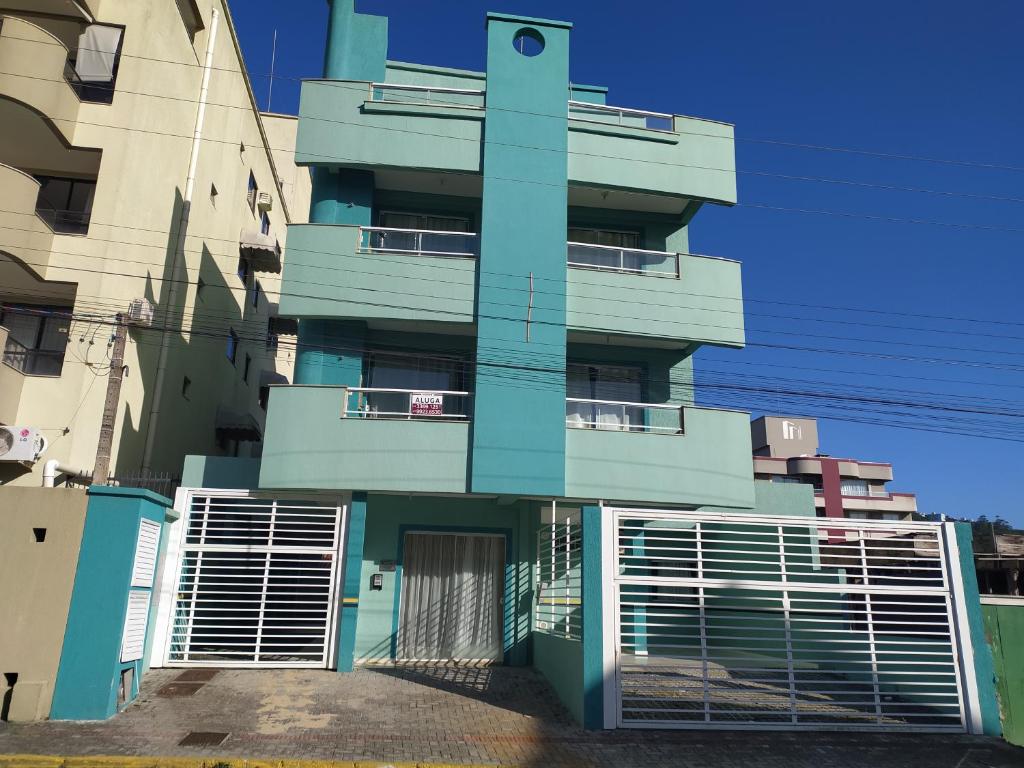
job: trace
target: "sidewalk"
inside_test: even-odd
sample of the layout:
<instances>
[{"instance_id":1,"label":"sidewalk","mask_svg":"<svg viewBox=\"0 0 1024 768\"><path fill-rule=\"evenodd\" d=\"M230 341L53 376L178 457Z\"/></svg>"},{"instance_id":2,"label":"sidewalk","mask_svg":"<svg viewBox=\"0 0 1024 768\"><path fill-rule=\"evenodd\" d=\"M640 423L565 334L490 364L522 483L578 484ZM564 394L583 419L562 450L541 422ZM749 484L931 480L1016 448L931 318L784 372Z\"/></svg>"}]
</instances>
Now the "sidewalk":
<instances>
[{"instance_id":1,"label":"sidewalk","mask_svg":"<svg viewBox=\"0 0 1024 768\"><path fill-rule=\"evenodd\" d=\"M349 675L309 670L223 670L211 675L207 671L153 670L147 675L140 698L122 714L106 722L0 724L0 768L18 765L2 755L91 756L65 763L76 768L141 768L147 766L224 768L299 765L293 761L322 761L301 766L345 765L366 761L369 765L513 765L525 768L643 767L648 768L890 768L1022 768L1024 751L994 739L951 735L740 731L633 731L587 732L573 723L541 677L534 670L509 668L360 670ZM65 765L56 757L27 764L47 768Z\"/></svg>"}]
</instances>

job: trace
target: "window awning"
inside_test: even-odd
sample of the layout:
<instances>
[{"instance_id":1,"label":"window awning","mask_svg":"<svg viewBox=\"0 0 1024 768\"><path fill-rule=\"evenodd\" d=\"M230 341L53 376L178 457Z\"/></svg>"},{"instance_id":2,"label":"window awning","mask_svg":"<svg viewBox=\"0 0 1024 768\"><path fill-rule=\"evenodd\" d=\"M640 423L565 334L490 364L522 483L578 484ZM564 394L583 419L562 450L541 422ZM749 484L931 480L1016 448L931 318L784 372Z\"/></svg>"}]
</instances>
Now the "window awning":
<instances>
[{"instance_id":1,"label":"window awning","mask_svg":"<svg viewBox=\"0 0 1024 768\"><path fill-rule=\"evenodd\" d=\"M283 374L278 373L274 371L265 369L260 372L260 386L281 385L289 385L288 377Z\"/></svg>"},{"instance_id":2,"label":"window awning","mask_svg":"<svg viewBox=\"0 0 1024 768\"><path fill-rule=\"evenodd\" d=\"M293 318L286 318L275 316L269 317L269 328L271 332L278 335L297 336L298 332L298 321Z\"/></svg>"},{"instance_id":3,"label":"window awning","mask_svg":"<svg viewBox=\"0 0 1024 768\"><path fill-rule=\"evenodd\" d=\"M255 418L250 413L241 413L219 406L216 417L216 437L220 440L228 439L243 442L258 442L262 440L261 428Z\"/></svg>"},{"instance_id":4,"label":"window awning","mask_svg":"<svg viewBox=\"0 0 1024 768\"><path fill-rule=\"evenodd\" d=\"M264 234L258 230L249 230L243 229L240 235L240 254L249 261L255 271L280 273L282 268L280 248L276 239L268 234Z\"/></svg>"}]
</instances>

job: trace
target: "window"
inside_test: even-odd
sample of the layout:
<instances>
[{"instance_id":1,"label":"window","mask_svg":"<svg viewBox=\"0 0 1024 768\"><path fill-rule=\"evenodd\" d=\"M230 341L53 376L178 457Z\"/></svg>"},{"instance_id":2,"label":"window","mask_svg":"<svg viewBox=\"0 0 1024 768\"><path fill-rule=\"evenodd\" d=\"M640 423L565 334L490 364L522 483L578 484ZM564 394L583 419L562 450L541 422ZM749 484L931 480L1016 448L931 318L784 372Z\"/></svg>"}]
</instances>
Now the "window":
<instances>
[{"instance_id":1,"label":"window","mask_svg":"<svg viewBox=\"0 0 1024 768\"><path fill-rule=\"evenodd\" d=\"M210 194L210 199L212 206L216 207L217 198L219 193L215 185L211 183Z\"/></svg>"},{"instance_id":2,"label":"window","mask_svg":"<svg viewBox=\"0 0 1024 768\"><path fill-rule=\"evenodd\" d=\"M86 234L88 230L96 184L95 180L83 180L59 177L35 176L40 185L36 206L36 214L42 219L56 232L64 234Z\"/></svg>"},{"instance_id":3,"label":"window","mask_svg":"<svg viewBox=\"0 0 1024 768\"><path fill-rule=\"evenodd\" d=\"M258 403L260 408L265 411L267 410L269 397L270 388L269 385L264 385L259 387L258 396Z\"/></svg>"},{"instance_id":4,"label":"window","mask_svg":"<svg viewBox=\"0 0 1024 768\"><path fill-rule=\"evenodd\" d=\"M244 257L240 257L237 268L236 273L239 278L245 286L248 286L248 280L251 270L251 266L248 260Z\"/></svg>"},{"instance_id":5,"label":"window","mask_svg":"<svg viewBox=\"0 0 1024 768\"><path fill-rule=\"evenodd\" d=\"M842 478L840 483L841 493L844 496L868 496L868 484L866 480L850 478Z\"/></svg>"},{"instance_id":6,"label":"window","mask_svg":"<svg viewBox=\"0 0 1024 768\"><path fill-rule=\"evenodd\" d=\"M238 348L239 338L234 330L230 328L227 340L226 353L227 359L234 365L236 360Z\"/></svg>"},{"instance_id":7,"label":"window","mask_svg":"<svg viewBox=\"0 0 1024 768\"><path fill-rule=\"evenodd\" d=\"M3 362L27 375L57 376L61 374L69 332L71 307L57 307L8 305L0 309L0 322L9 332L2 356Z\"/></svg>"},{"instance_id":8,"label":"window","mask_svg":"<svg viewBox=\"0 0 1024 768\"><path fill-rule=\"evenodd\" d=\"M203 290L207 284L205 282L200 276L197 280L196 298L198 299L202 298Z\"/></svg>"},{"instance_id":9,"label":"window","mask_svg":"<svg viewBox=\"0 0 1024 768\"><path fill-rule=\"evenodd\" d=\"M380 227L389 228L451 232L470 232L470 221L467 217L386 211L382 211L379 215L378 219Z\"/></svg>"},{"instance_id":10,"label":"window","mask_svg":"<svg viewBox=\"0 0 1024 768\"><path fill-rule=\"evenodd\" d=\"M383 352L368 352L365 364L365 386L371 388L410 390L426 392L449 392L466 390L466 381L464 361L458 358L426 354ZM369 394L359 405L359 410L385 414L409 414L412 408L410 394L401 392L378 392ZM443 415L468 416L468 397L460 395L443 395L441 407ZM353 401L349 408L356 407Z\"/></svg>"},{"instance_id":11,"label":"window","mask_svg":"<svg viewBox=\"0 0 1024 768\"><path fill-rule=\"evenodd\" d=\"M258 280L254 280L250 293L250 300L252 308L258 308L261 289L260 284Z\"/></svg>"},{"instance_id":12,"label":"window","mask_svg":"<svg viewBox=\"0 0 1024 768\"><path fill-rule=\"evenodd\" d=\"M187 400L190 399L190 394L192 383L191 379L189 377L185 376L182 383L181 394L183 398Z\"/></svg>"},{"instance_id":13,"label":"window","mask_svg":"<svg viewBox=\"0 0 1024 768\"><path fill-rule=\"evenodd\" d=\"M266 346L267 350L275 351L278 349L279 341L279 335L276 330L275 323L275 318L271 317L268 320L267 327Z\"/></svg>"},{"instance_id":14,"label":"window","mask_svg":"<svg viewBox=\"0 0 1024 768\"><path fill-rule=\"evenodd\" d=\"M247 200L249 206L254 215L256 211L256 204L258 196L258 186L255 179L254 174L250 171L248 183Z\"/></svg>"},{"instance_id":15,"label":"window","mask_svg":"<svg viewBox=\"0 0 1024 768\"><path fill-rule=\"evenodd\" d=\"M624 231L577 227L569 227L568 232L568 240L572 242L595 245L609 246L618 248L635 249L640 248L640 233L635 231Z\"/></svg>"},{"instance_id":16,"label":"window","mask_svg":"<svg viewBox=\"0 0 1024 768\"><path fill-rule=\"evenodd\" d=\"M269 235L270 229L270 219L268 214L265 210L261 215L261 233L264 235Z\"/></svg>"},{"instance_id":17,"label":"window","mask_svg":"<svg viewBox=\"0 0 1024 768\"><path fill-rule=\"evenodd\" d=\"M252 359L250 355L246 353L245 358L243 372L243 382L248 383L251 367Z\"/></svg>"},{"instance_id":18,"label":"window","mask_svg":"<svg viewBox=\"0 0 1024 768\"><path fill-rule=\"evenodd\" d=\"M115 83L120 62L124 31L124 27L100 24L90 24L84 28L79 37L76 49L69 54L64 72L66 80L81 101L105 104L112 103Z\"/></svg>"},{"instance_id":19,"label":"window","mask_svg":"<svg viewBox=\"0 0 1024 768\"><path fill-rule=\"evenodd\" d=\"M644 427L643 407L617 404L622 403L637 403L642 401L642 370L638 367L570 363L567 367L567 378L566 393L570 401L566 403L566 422L569 427L618 430L629 430L631 426ZM607 403L583 402L579 401L612 401Z\"/></svg>"},{"instance_id":20,"label":"window","mask_svg":"<svg viewBox=\"0 0 1024 768\"><path fill-rule=\"evenodd\" d=\"M771 482L778 483L789 483L800 484L804 481L799 477L784 475L773 475L771 478Z\"/></svg>"}]
</instances>

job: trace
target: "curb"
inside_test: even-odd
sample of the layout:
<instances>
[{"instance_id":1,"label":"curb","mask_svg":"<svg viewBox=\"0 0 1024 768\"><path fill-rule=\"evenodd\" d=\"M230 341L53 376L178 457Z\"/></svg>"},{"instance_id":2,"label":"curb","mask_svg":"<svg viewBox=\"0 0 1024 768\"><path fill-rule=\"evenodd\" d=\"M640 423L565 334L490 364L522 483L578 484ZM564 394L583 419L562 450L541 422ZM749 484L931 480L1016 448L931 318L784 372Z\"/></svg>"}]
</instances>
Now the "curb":
<instances>
[{"instance_id":1,"label":"curb","mask_svg":"<svg viewBox=\"0 0 1024 768\"><path fill-rule=\"evenodd\" d=\"M0 768L514 768L514 766L497 766L493 764L460 764L417 762L307 760L256 760L231 757L219 758L136 756L70 756L48 755L0 755Z\"/></svg>"}]
</instances>

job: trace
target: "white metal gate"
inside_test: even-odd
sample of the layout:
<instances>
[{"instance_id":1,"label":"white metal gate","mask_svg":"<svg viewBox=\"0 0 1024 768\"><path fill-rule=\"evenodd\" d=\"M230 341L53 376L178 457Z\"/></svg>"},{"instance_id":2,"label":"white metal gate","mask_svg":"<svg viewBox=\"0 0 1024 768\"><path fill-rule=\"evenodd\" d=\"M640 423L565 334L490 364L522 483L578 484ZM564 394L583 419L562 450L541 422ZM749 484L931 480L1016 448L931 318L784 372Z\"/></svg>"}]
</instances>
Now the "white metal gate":
<instances>
[{"instance_id":1,"label":"white metal gate","mask_svg":"<svg viewBox=\"0 0 1024 768\"><path fill-rule=\"evenodd\" d=\"M612 513L615 660L617 725L629 727L883 729L964 731L968 726L963 675L962 664L973 652L955 627L966 624L953 601L960 567L950 568L951 526L936 524L610 509Z\"/></svg>"},{"instance_id":2,"label":"white metal gate","mask_svg":"<svg viewBox=\"0 0 1024 768\"><path fill-rule=\"evenodd\" d=\"M179 544L171 550L180 559L174 577L175 595L167 621L166 666L329 667L336 614L336 593L343 526L343 506L336 502L257 497L247 494L188 491Z\"/></svg>"}]
</instances>

